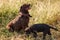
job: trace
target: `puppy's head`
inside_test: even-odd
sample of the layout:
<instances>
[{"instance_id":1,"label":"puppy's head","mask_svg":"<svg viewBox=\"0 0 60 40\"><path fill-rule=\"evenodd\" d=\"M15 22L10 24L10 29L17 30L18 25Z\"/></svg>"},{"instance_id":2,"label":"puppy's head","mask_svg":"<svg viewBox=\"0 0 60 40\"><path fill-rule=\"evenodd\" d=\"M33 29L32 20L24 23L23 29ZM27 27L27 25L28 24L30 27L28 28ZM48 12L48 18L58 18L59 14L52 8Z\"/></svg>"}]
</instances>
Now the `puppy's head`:
<instances>
[{"instance_id":1,"label":"puppy's head","mask_svg":"<svg viewBox=\"0 0 60 40\"><path fill-rule=\"evenodd\" d=\"M25 31L25 33L28 37L31 32L30 28L26 28Z\"/></svg>"}]
</instances>

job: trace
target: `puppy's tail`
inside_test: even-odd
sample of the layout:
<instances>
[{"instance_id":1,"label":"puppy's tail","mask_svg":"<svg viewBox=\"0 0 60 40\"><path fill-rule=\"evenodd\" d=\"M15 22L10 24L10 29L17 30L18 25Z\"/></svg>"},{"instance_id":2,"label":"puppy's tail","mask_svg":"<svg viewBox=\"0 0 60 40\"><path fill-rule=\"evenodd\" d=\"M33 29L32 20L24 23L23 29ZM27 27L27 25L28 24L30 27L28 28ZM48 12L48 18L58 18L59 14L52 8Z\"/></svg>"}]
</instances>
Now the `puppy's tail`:
<instances>
[{"instance_id":1,"label":"puppy's tail","mask_svg":"<svg viewBox=\"0 0 60 40\"><path fill-rule=\"evenodd\" d=\"M53 27L50 27L50 28L55 30L58 31L58 29Z\"/></svg>"}]
</instances>

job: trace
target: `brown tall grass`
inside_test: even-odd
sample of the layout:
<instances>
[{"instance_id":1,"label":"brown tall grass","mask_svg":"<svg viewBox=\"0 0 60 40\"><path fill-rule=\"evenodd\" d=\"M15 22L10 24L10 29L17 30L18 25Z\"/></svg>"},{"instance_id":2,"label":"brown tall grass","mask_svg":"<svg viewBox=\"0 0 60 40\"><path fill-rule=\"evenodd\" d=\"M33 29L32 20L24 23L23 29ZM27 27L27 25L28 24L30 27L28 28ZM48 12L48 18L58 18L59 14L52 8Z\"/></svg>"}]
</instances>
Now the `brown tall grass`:
<instances>
[{"instance_id":1,"label":"brown tall grass","mask_svg":"<svg viewBox=\"0 0 60 40\"><path fill-rule=\"evenodd\" d=\"M46 23L47 24L56 26L58 29L59 31L60 27L59 28L60 24L60 0L0 0L0 40L15 40L15 36L19 35L16 33L12 33L8 32L8 29L7 31L5 27L6 25L6 24L14 18L15 18L16 15L18 15L18 12L20 8L20 6L24 4L25 3L30 3L31 5L32 6L30 11L29 11L32 16L32 18L30 18L29 26L30 26L37 23ZM60 32L52 31L51 30L53 40L56 39L56 40L60 40ZM20 37L17 37L16 40L21 40L21 39L24 40L22 38L20 39ZM28 39L29 38L25 39L28 40ZM33 40L33 39L34 38L30 39ZM40 33L40 35L41 35L41 34Z\"/></svg>"}]
</instances>

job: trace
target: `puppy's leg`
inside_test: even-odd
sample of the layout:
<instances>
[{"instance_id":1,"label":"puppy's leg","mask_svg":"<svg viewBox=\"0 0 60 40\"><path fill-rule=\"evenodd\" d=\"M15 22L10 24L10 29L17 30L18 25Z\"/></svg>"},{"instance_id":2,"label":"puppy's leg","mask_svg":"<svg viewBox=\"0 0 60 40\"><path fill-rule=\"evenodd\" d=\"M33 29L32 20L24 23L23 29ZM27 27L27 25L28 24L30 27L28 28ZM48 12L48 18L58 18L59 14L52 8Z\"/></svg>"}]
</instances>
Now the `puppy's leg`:
<instances>
[{"instance_id":1,"label":"puppy's leg","mask_svg":"<svg viewBox=\"0 0 60 40\"><path fill-rule=\"evenodd\" d=\"M46 40L46 34L48 33L44 32L43 33L43 40Z\"/></svg>"},{"instance_id":2,"label":"puppy's leg","mask_svg":"<svg viewBox=\"0 0 60 40\"><path fill-rule=\"evenodd\" d=\"M50 31L48 32L49 38L51 40L52 40L51 32Z\"/></svg>"},{"instance_id":3,"label":"puppy's leg","mask_svg":"<svg viewBox=\"0 0 60 40\"><path fill-rule=\"evenodd\" d=\"M37 37L37 33L33 31L34 32L32 32L34 37L36 38Z\"/></svg>"},{"instance_id":4,"label":"puppy's leg","mask_svg":"<svg viewBox=\"0 0 60 40\"><path fill-rule=\"evenodd\" d=\"M37 36L38 36L36 32L33 31L33 37L35 37L34 40L38 40Z\"/></svg>"}]
</instances>

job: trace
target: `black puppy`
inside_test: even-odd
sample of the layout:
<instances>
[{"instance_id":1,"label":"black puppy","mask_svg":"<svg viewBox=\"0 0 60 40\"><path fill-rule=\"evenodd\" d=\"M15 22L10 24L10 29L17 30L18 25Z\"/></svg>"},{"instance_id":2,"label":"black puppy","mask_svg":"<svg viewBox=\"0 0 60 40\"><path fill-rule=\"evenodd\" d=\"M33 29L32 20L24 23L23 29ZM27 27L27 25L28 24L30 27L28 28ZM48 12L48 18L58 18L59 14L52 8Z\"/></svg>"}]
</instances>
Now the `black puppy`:
<instances>
[{"instance_id":1,"label":"black puppy","mask_svg":"<svg viewBox=\"0 0 60 40\"><path fill-rule=\"evenodd\" d=\"M51 35L50 28L54 29L54 30L58 31L58 29L52 27L46 24L36 24L32 25L29 29L25 30L26 34L27 35L31 33L33 33L33 36L36 37L37 37L37 32L43 32L43 39L45 39L46 34Z\"/></svg>"}]
</instances>

